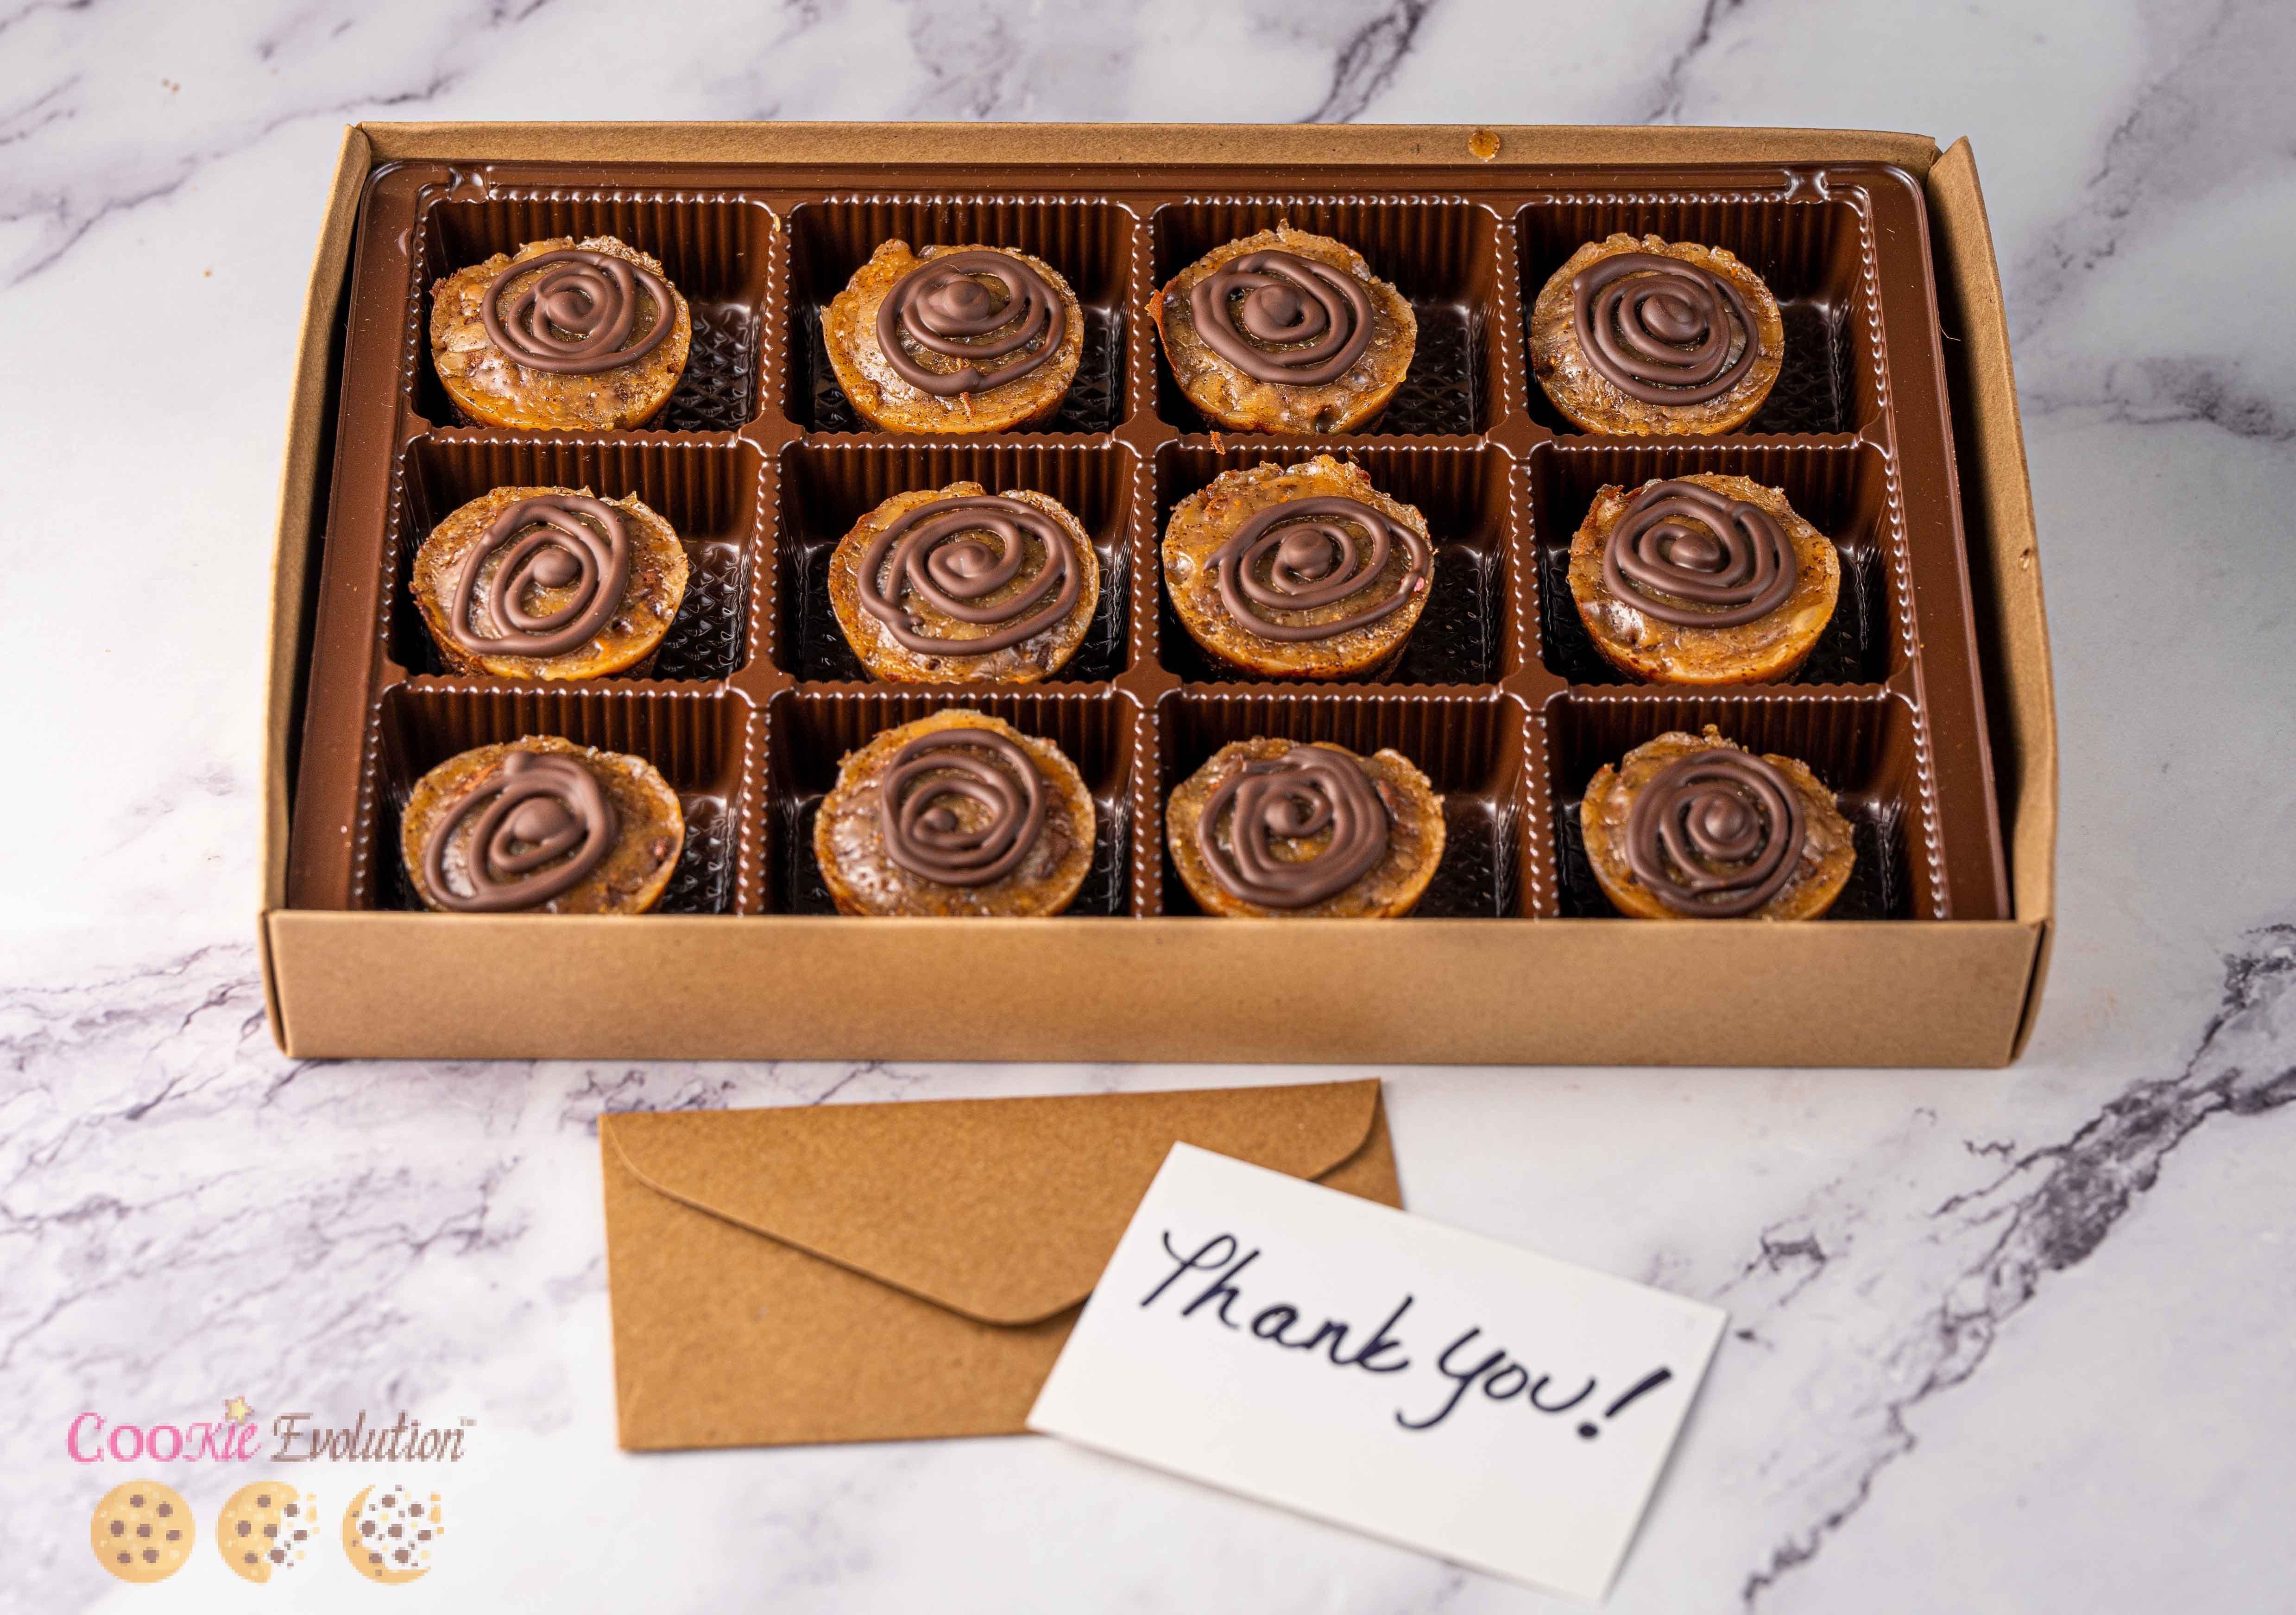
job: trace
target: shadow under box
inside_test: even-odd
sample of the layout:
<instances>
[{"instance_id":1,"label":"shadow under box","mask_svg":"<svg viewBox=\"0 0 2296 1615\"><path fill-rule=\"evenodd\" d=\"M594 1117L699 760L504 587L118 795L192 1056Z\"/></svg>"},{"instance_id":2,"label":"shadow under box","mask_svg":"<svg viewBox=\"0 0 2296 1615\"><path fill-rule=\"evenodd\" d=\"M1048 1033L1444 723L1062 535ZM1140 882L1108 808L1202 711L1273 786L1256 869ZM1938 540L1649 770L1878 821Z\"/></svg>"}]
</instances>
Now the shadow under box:
<instances>
[{"instance_id":1,"label":"shadow under box","mask_svg":"<svg viewBox=\"0 0 2296 1615\"><path fill-rule=\"evenodd\" d=\"M1537 558L1542 658L1549 670L1576 685L1636 685L1598 652L1569 587L1570 545L1601 488L1609 484L1633 490L1649 480L1701 473L1739 475L1783 491L1793 509L1833 542L1841 567L1841 585L1833 616L1792 685L1881 684L1903 664L1905 653L1893 628L1886 468L1880 450L1870 445L1793 445L1673 440L1649 442L1605 438L1562 439L1536 446L1529 455L1530 514Z\"/></svg>"},{"instance_id":2,"label":"shadow under box","mask_svg":"<svg viewBox=\"0 0 2296 1615\"><path fill-rule=\"evenodd\" d=\"M1126 444L935 443L922 441L878 444L793 444L783 448L779 484L779 659L784 669L804 681L867 682L871 677L837 623L829 592L830 562L838 544L875 506L896 494L972 480L996 495L1020 488L1054 497L1082 522L1098 558L1102 575L1099 603L1085 639L1071 660L1044 682L1059 685L1105 682L1124 670L1128 660L1130 543L1136 457Z\"/></svg>"},{"instance_id":3,"label":"shadow under box","mask_svg":"<svg viewBox=\"0 0 2296 1615\"><path fill-rule=\"evenodd\" d=\"M1880 412L1880 391L1869 346L1862 339L1865 262L1862 215L1850 201L1793 200L1775 196L1665 197L1598 196L1533 201L1516 215L1529 413L1536 422L1562 435L1580 432L1557 411L1529 368L1529 321L1544 286L1580 246L1620 233L1726 249L1761 276L1779 305L1785 339L1780 375L1759 411L1741 430L1758 434L1792 435L1851 433Z\"/></svg>"},{"instance_id":4,"label":"shadow under box","mask_svg":"<svg viewBox=\"0 0 2296 1615\"><path fill-rule=\"evenodd\" d=\"M1496 693L1480 695L1347 695L1186 690L1166 693L1158 705L1160 803L1228 742L1260 737L1333 742L1365 757L1390 747L1414 763L1442 797L1447 841L1441 864L1411 917L1503 918L1527 913L1527 891L1535 885L1535 856L1528 832L1535 781L1529 720L1521 703ZM1160 847L1164 912L1176 915L1201 914L1163 847Z\"/></svg>"},{"instance_id":5,"label":"shadow under box","mask_svg":"<svg viewBox=\"0 0 2296 1615\"><path fill-rule=\"evenodd\" d=\"M761 203L723 198L672 199L547 193L479 201L433 199L422 212L414 265L420 331L413 404L416 414L435 425L455 425L460 418L430 362L429 336L433 286L461 269L542 239L611 235L654 257L688 304L693 328L687 365L676 389L648 430L681 432L732 432L758 415L760 345L769 278L768 246L774 229L773 214Z\"/></svg>"},{"instance_id":6,"label":"shadow under box","mask_svg":"<svg viewBox=\"0 0 2296 1615\"><path fill-rule=\"evenodd\" d=\"M761 455L750 446L539 438L463 439L425 435L414 439L404 451L398 486L397 536L388 651L392 661L415 674L447 672L413 594L414 558L431 530L456 508L498 488L529 486L585 488L605 499L636 496L676 530L688 560L690 579L679 611L645 674L615 676L609 683L629 679L715 681L728 677L745 663L748 648L748 596L758 529Z\"/></svg>"},{"instance_id":7,"label":"shadow under box","mask_svg":"<svg viewBox=\"0 0 2296 1615\"><path fill-rule=\"evenodd\" d=\"M1053 266L1070 285L1083 316L1083 343L1077 373L1057 414L1028 433L1106 434L1119 425L1125 413L1125 356L1133 214L1117 204L1046 199L910 198L835 200L800 205L791 213L789 366L783 407L807 433L867 433L877 430L857 413L830 365L823 332L827 307L884 241L905 240L916 251L927 246L972 243L1021 250Z\"/></svg>"},{"instance_id":8,"label":"shadow under box","mask_svg":"<svg viewBox=\"0 0 2296 1615\"><path fill-rule=\"evenodd\" d=\"M1382 685L1476 685L1494 684L1513 667L1511 571L1518 548L1509 540L1521 521L1511 455L1496 446L1388 446L1286 438L1279 443L1231 437L1216 448L1204 442L1168 443L1156 449L1156 518L1161 660L1169 670L1190 683L1249 682L1250 676L1212 659L1182 626L1161 584L1161 538L1176 505L1226 472L1268 463L1290 466L1325 455L1360 465L1379 490L1419 509L1427 521L1434 552L1433 592L1395 668L1374 682Z\"/></svg>"},{"instance_id":9,"label":"shadow under box","mask_svg":"<svg viewBox=\"0 0 2296 1615\"><path fill-rule=\"evenodd\" d=\"M772 700L767 786L771 819L772 913L832 915L837 913L815 855L812 835L822 801L836 783L842 759L880 733L941 710L967 708L1003 720L1025 734L1054 742L1077 767L1095 804L1096 820L1094 863L1067 914L1114 917L1128 913L1133 825L1131 813L1133 735L1137 712L1128 699L1114 692L889 685L864 691L783 691Z\"/></svg>"},{"instance_id":10,"label":"shadow under box","mask_svg":"<svg viewBox=\"0 0 2296 1615\"><path fill-rule=\"evenodd\" d=\"M1671 730L1697 734L1707 723L1747 750L1798 758L1834 793L1835 805L1850 824L1857 859L1848 884L1824 918L1841 921L1948 916L1944 899L1906 855L1908 816L1918 793L1912 709L1894 696L1843 697L1813 694L1677 696L1652 693L1558 693L1547 706L1559 913L1564 917L1620 918L1599 888L1586 853L1578 813L1587 787L1600 767L1617 764L1630 750Z\"/></svg>"},{"instance_id":11,"label":"shadow under box","mask_svg":"<svg viewBox=\"0 0 2296 1615\"><path fill-rule=\"evenodd\" d=\"M1282 224L1343 242L1365 257L1374 275L1392 283L1414 310L1417 342L1405 381L1369 431L1341 435L1473 436L1486 430L1497 415L1498 342L1510 339L1493 316L1499 276L1496 216L1481 205L1453 198L1406 201L1244 198L1174 203L1158 209L1152 220L1154 279L1159 289L1210 250ZM1208 432L1212 425L1181 391L1158 347L1158 406L1160 418L1187 433Z\"/></svg>"},{"instance_id":12,"label":"shadow under box","mask_svg":"<svg viewBox=\"0 0 2296 1615\"><path fill-rule=\"evenodd\" d=\"M401 685L383 693L380 770L367 906L414 912L423 907L406 869L399 842L402 816L413 786L430 769L466 750L537 735L552 735L598 749L638 756L652 763L677 794L685 819L685 846L672 881L652 913L728 914L735 909L743 763L750 744L751 708L737 695L571 687L563 690L439 688Z\"/></svg>"}]
</instances>

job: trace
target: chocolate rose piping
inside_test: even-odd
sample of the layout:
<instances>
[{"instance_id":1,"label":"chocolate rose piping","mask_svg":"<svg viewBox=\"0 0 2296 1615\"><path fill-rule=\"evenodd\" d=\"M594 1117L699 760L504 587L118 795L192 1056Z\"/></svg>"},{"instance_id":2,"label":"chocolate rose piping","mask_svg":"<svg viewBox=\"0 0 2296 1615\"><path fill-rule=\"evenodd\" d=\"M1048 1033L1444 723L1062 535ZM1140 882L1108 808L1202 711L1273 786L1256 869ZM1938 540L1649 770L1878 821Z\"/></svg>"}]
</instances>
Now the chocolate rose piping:
<instances>
[{"instance_id":1,"label":"chocolate rose piping","mask_svg":"<svg viewBox=\"0 0 2296 1615\"><path fill-rule=\"evenodd\" d=\"M1230 896L1261 907L1286 911L1307 907L1346 889L1380 864L1388 850L1391 824L1386 807L1355 759L1329 749L1300 745L1279 758L1249 761L1220 784L1207 801L1196 825L1197 846L1216 883ZM1330 842L1313 857L1285 860L1275 856L1276 840L1300 842L1329 830ZM1225 848L1217 837L1218 821L1234 806Z\"/></svg>"},{"instance_id":2,"label":"chocolate rose piping","mask_svg":"<svg viewBox=\"0 0 2296 1615\"><path fill-rule=\"evenodd\" d=\"M889 291L879 306L874 330L878 346L895 372L913 387L938 398L986 391L1025 375L1049 360L1064 340L1068 316L1063 298L1034 267L1013 255L986 249L936 256L906 273ZM945 374L920 365L906 350L903 339L927 351L967 359L966 367ZM985 371L980 365L1035 343L1033 350L1003 366ZM983 279L996 282L1003 297L993 296Z\"/></svg>"},{"instance_id":3,"label":"chocolate rose piping","mask_svg":"<svg viewBox=\"0 0 2296 1615\"><path fill-rule=\"evenodd\" d=\"M1784 604L1796 587L1799 566L1793 546L1772 512L1751 502L1734 499L1702 484L1664 480L1644 488L1615 524L1603 546L1602 567L1604 584L1620 600L1651 617L1677 625L1719 628L1756 621Z\"/></svg>"},{"instance_id":4,"label":"chocolate rose piping","mask_svg":"<svg viewBox=\"0 0 2296 1615\"><path fill-rule=\"evenodd\" d=\"M879 789L880 824L888 856L900 869L939 884L964 887L985 886L1014 872L1037 840L1047 813L1042 779L1027 750L1003 734L986 729L960 728L938 731L910 741L896 753ZM989 810L987 820L969 830L951 798L970 800Z\"/></svg>"},{"instance_id":5,"label":"chocolate rose piping","mask_svg":"<svg viewBox=\"0 0 2296 1615\"><path fill-rule=\"evenodd\" d=\"M1574 324L1589 365L1626 395L1646 403L1679 406L1708 401L1729 391L1751 369L1757 356L1756 321L1737 286L1702 267L1668 255L1628 251L1603 258L1574 275L1571 283Z\"/></svg>"},{"instance_id":6,"label":"chocolate rose piping","mask_svg":"<svg viewBox=\"0 0 2296 1615\"><path fill-rule=\"evenodd\" d=\"M528 369L555 373L593 374L630 365L650 354L668 337L675 322L674 297L664 280L643 266L611 253L563 248L511 264L490 282L481 301L481 316L490 340L509 357ZM654 319L645 333L626 348L640 312L639 289L653 301ZM512 281L539 270L543 271L504 314L499 304Z\"/></svg>"},{"instance_id":7,"label":"chocolate rose piping","mask_svg":"<svg viewBox=\"0 0 2296 1615\"><path fill-rule=\"evenodd\" d=\"M1784 888L1799 866L1804 837L1804 811L1798 789L1781 771L1760 757L1732 749L1715 748L1684 756L1667 765L1640 788L1629 810L1625 836L1625 857L1636 879L1668 908L1691 917L1737 917L1757 911Z\"/></svg>"},{"instance_id":8,"label":"chocolate rose piping","mask_svg":"<svg viewBox=\"0 0 2296 1615\"><path fill-rule=\"evenodd\" d=\"M1222 603L1235 622L1259 638L1286 643L1320 641L1376 622L1401 608L1429 586L1432 561L1429 543L1412 529L1350 497L1324 496L1292 500L1261 510L1248 520L1212 556ZM1335 603L1371 586L1380 576L1391 549L1400 544L1408 564L1392 595L1330 621L1292 625L1271 620L1267 612L1309 611ZM1263 578L1259 563L1274 551ZM1367 553L1357 537L1358 529L1370 544Z\"/></svg>"},{"instance_id":9,"label":"chocolate rose piping","mask_svg":"<svg viewBox=\"0 0 2296 1615\"><path fill-rule=\"evenodd\" d=\"M1082 578L1072 536L1049 513L1008 497L986 496L934 500L909 510L878 534L865 553L859 569L860 604L896 642L913 652L981 655L1016 645L1054 627L1065 618L1079 598ZM950 618L971 624L1002 625L976 638L941 638L918 632L922 623L900 603L904 594L912 592ZM989 606L972 604L1014 580L1026 559L1025 535L1033 535L1045 545L1045 561L1034 579L1018 594ZM1031 610L1049 594L1054 599L1041 611ZM889 553L892 562L890 586L884 578Z\"/></svg>"},{"instance_id":10,"label":"chocolate rose piping","mask_svg":"<svg viewBox=\"0 0 2296 1615\"><path fill-rule=\"evenodd\" d=\"M1364 286L1346 270L1287 251L1269 250L1242 255L1199 280L1190 294L1194 327L1201 339L1224 359L1256 381L1305 386L1324 385L1346 373L1366 348L1372 332L1372 306Z\"/></svg>"},{"instance_id":11,"label":"chocolate rose piping","mask_svg":"<svg viewBox=\"0 0 2296 1615\"><path fill-rule=\"evenodd\" d=\"M470 790L433 832L424 850L424 869L431 896L443 908L463 913L496 913L535 909L576 887L595 869L613 846L618 826L617 813L595 774L569 756L514 751L504 757L499 769ZM475 813L479 817L465 843L465 876L472 890L466 896L449 888L445 874L445 856L459 828Z\"/></svg>"},{"instance_id":12,"label":"chocolate rose piping","mask_svg":"<svg viewBox=\"0 0 2296 1615\"><path fill-rule=\"evenodd\" d=\"M520 501L501 512L460 562L448 584L445 603L450 635L463 649L480 655L557 656L591 642L621 607L631 571L630 548L621 512L603 501L585 496L547 495ZM527 587L573 589L566 603L544 613L529 612L523 603ZM487 560L508 547L482 595L477 583ZM497 632L491 636L480 635L470 625L474 608Z\"/></svg>"}]
</instances>

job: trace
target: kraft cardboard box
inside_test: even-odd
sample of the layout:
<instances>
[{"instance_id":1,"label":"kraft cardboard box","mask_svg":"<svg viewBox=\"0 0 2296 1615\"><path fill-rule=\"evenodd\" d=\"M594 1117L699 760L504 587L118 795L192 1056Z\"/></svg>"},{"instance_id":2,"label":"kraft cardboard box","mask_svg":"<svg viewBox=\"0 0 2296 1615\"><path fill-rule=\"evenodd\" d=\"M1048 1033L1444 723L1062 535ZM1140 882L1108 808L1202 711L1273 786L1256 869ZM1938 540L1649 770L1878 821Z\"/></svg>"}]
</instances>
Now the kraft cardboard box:
<instances>
[{"instance_id":1,"label":"kraft cardboard box","mask_svg":"<svg viewBox=\"0 0 2296 1615\"><path fill-rule=\"evenodd\" d=\"M348 129L319 238L292 399L281 499L266 725L262 951L269 1020L281 1046L297 1056L826 1058L2001 1065L2022 1048L2040 998L2052 930L2056 762L2053 701L2036 541L1999 283L1972 152L1912 135L1734 129L1030 126L377 124ZM1294 193L1407 184L1414 194L1505 176L1534 189L1541 168L1894 165L1920 186L1926 215L1989 751L1985 758L2006 868L2002 917L1749 926L1568 918L1226 922L1168 916L1017 922L853 921L808 915L452 916L290 905L289 848L301 747L361 744L361 735L306 726L359 209L372 180L393 163L580 164L611 185L617 164L754 165L779 188L804 187L806 173L876 166L886 191L957 189L969 165L1036 168L1070 193L1156 164L1246 176L1277 166ZM976 989L981 981L1027 983L1026 1005Z\"/></svg>"}]
</instances>

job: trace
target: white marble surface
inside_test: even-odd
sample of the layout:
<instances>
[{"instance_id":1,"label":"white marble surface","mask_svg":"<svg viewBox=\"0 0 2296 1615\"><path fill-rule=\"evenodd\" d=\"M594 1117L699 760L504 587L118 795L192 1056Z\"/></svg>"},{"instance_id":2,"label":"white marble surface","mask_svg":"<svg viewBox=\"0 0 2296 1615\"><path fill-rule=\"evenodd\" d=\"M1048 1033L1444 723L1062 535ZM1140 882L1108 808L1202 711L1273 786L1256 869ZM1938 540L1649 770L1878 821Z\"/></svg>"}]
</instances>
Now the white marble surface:
<instances>
[{"instance_id":1,"label":"white marble surface","mask_svg":"<svg viewBox=\"0 0 2296 1615\"><path fill-rule=\"evenodd\" d=\"M2296 605L2296 326L2284 312L2296 201L2296 12L2273 2L1824 6L1809 0L1037 4L854 0L627 8L595 0L358 7L325 0L205 6L11 0L0 19L0 574L12 775L0 813L0 1608L348 1607L356 1589L330 1552L298 1591L240 1585L201 1543L190 1570L158 1588L123 1588L95 1571L81 1531L114 1466L73 1465L63 1436L80 1409L144 1422L214 1417L221 1402L477 1419L467 1461L441 1481L456 1521L439 1574L377 1598L409 1608L1481 1611L1547 1608L1527 1591L1036 1439L632 1459L614 1450L592 1119L602 1106L758 1104L1280 1080L1293 1073L1142 1068L290 1064L268 1045L250 949L265 578L293 325L339 126L354 118L972 117L1777 123L1906 128L1975 139L2009 293L2055 639L2064 759L2057 968L2031 1054L2008 1073L1388 1070L1408 1199L1424 1214L1726 1303L1734 1326L1611 1603L1621 1611L2285 1609L2296 1268L2286 1238L2296 1135L2296 685L2286 670ZM225 1483L176 1469L206 1529Z\"/></svg>"}]
</instances>

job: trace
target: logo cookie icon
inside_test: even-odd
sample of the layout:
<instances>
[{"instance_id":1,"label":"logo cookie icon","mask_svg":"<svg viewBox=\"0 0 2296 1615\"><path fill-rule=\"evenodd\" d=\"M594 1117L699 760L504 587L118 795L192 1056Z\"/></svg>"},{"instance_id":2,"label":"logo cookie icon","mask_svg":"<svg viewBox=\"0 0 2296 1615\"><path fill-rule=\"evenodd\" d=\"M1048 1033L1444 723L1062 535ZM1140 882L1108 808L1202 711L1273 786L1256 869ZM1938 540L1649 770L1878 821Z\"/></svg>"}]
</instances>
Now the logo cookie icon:
<instances>
[{"instance_id":1,"label":"logo cookie icon","mask_svg":"<svg viewBox=\"0 0 2296 1615\"><path fill-rule=\"evenodd\" d=\"M196 1531L189 1507L180 1494L168 1486L151 1480L131 1480L111 1489L98 1504L91 1522L91 1545L100 1563L114 1576L130 1583L152 1583L169 1578L184 1566L194 1545Z\"/></svg>"},{"instance_id":2,"label":"logo cookie icon","mask_svg":"<svg viewBox=\"0 0 2296 1615\"><path fill-rule=\"evenodd\" d=\"M263 1583L301 1562L308 1548L316 1545L320 1530L316 1496L275 1481L256 1481L241 1488L226 1501L217 1522L217 1548L233 1572L251 1582Z\"/></svg>"},{"instance_id":3,"label":"logo cookie icon","mask_svg":"<svg viewBox=\"0 0 2296 1615\"><path fill-rule=\"evenodd\" d=\"M365 1488L353 1498L342 1519L342 1538L346 1556L361 1574L383 1584L402 1584L418 1579L431 1568L435 1549L444 1529L439 1497L436 1493L419 1496L399 1483L389 1482Z\"/></svg>"}]
</instances>

